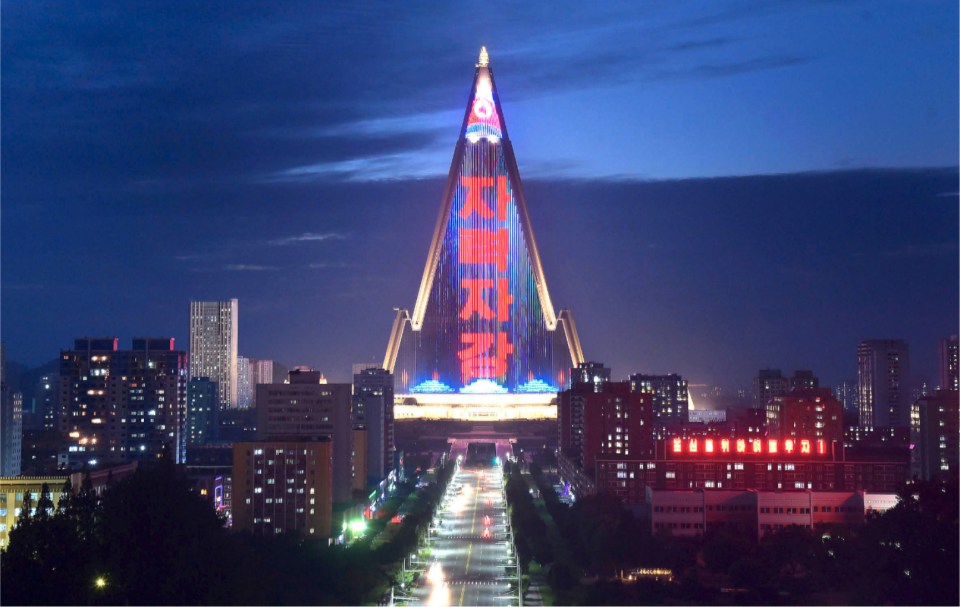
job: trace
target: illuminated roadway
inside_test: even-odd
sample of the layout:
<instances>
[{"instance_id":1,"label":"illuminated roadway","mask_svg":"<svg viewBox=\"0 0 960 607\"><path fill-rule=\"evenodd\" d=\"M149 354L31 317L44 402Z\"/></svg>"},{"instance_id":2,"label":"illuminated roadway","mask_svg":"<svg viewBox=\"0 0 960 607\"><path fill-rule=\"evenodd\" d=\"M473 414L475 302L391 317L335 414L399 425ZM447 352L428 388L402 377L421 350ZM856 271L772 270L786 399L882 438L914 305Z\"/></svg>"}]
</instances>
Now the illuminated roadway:
<instances>
[{"instance_id":1,"label":"illuminated roadway","mask_svg":"<svg viewBox=\"0 0 960 607\"><path fill-rule=\"evenodd\" d=\"M518 605L514 548L506 523L506 506L502 491L502 468L497 465L480 467L460 467L451 481L431 531L430 552L417 564L426 571L415 586L409 605L448 605L459 606L492 605Z\"/></svg>"}]
</instances>

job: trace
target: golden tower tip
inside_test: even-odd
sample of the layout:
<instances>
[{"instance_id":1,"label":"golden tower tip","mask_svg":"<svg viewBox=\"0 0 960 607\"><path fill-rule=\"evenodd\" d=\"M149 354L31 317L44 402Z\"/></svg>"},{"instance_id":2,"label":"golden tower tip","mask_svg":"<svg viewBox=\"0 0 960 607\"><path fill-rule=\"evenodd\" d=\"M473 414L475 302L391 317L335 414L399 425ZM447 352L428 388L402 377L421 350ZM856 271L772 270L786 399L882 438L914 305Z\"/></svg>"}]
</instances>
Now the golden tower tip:
<instances>
[{"instance_id":1,"label":"golden tower tip","mask_svg":"<svg viewBox=\"0 0 960 607\"><path fill-rule=\"evenodd\" d=\"M487 50L485 46L481 46L478 63L477 62L477 67L488 67L489 62L489 58Z\"/></svg>"}]
</instances>

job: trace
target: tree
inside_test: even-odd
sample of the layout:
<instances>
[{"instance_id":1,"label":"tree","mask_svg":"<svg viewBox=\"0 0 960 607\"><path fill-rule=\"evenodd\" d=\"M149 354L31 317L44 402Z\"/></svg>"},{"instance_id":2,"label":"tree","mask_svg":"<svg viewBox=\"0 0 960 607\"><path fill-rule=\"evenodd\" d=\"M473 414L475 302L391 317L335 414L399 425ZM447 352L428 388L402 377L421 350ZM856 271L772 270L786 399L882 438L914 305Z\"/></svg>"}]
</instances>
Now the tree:
<instances>
[{"instance_id":1,"label":"tree","mask_svg":"<svg viewBox=\"0 0 960 607\"><path fill-rule=\"evenodd\" d=\"M69 477L68 476L62 487L60 493L61 493L60 498L57 504L56 515L63 515L70 507L73 496L72 485Z\"/></svg>"},{"instance_id":2,"label":"tree","mask_svg":"<svg viewBox=\"0 0 960 607\"><path fill-rule=\"evenodd\" d=\"M17 521L17 526L23 525L29 522L32 514L31 511L33 507L33 499L30 491L26 491L24 494L19 515Z\"/></svg>"},{"instance_id":3,"label":"tree","mask_svg":"<svg viewBox=\"0 0 960 607\"><path fill-rule=\"evenodd\" d=\"M38 521L43 521L47 520L52 516L54 505L51 496L48 484L44 482L41 487L41 489L37 503L35 518Z\"/></svg>"}]
</instances>

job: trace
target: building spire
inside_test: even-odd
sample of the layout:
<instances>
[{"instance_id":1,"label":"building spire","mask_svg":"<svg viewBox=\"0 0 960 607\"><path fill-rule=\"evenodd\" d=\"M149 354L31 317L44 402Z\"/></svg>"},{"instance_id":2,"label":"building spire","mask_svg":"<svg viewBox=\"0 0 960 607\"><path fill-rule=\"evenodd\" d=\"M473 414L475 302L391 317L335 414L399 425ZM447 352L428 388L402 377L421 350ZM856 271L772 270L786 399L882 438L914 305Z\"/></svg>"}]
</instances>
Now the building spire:
<instances>
[{"instance_id":1,"label":"building spire","mask_svg":"<svg viewBox=\"0 0 960 607\"><path fill-rule=\"evenodd\" d=\"M481 46L477 67L488 67L489 63L489 58L487 50L485 46Z\"/></svg>"}]
</instances>

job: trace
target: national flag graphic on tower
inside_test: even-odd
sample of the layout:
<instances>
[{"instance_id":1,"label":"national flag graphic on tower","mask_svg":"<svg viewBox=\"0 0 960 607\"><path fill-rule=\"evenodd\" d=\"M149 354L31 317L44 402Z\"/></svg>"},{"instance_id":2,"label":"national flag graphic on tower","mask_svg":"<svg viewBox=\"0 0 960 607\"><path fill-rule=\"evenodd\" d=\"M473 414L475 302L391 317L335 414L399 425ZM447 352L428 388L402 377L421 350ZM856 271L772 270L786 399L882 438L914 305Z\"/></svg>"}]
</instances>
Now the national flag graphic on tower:
<instances>
[{"instance_id":1,"label":"national flag graphic on tower","mask_svg":"<svg viewBox=\"0 0 960 607\"><path fill-rule=\"evenodd\" d=\"M568 311L554 312L530 222L518 170L486 51L482 48L444 193L414 312L398 309L383 366L395 373L397 393L422 394L454 393L473 394L548 393L556 391L564 382L569 368L584 361L572 317Z\"/></svg>"}]
</instances>

